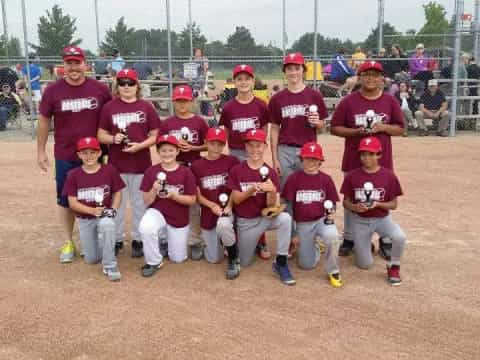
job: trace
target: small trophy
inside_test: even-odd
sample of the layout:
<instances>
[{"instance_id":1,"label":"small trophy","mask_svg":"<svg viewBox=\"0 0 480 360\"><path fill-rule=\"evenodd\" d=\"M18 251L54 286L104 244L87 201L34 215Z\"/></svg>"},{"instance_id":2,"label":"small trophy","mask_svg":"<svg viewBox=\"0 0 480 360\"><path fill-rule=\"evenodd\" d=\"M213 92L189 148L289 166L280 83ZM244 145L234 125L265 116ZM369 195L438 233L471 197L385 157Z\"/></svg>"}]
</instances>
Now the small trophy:
<instances>
[{"instance_id":1,"label":"small trophy","mask_svg":"<svg viewBox=\"0 0 480 360\"><path fill-rule=\"evenodd\" d=\"M363 186L365 197L365 205L369 208L373 205L372 195L374 187L372 183L370 182L365 182Z\"/></svg>"},{"instance_id":2,"label":"small trophy","mask_svg":"<svg viewBox=\"0 0 480 360\"><path fill-rule=\"evenodd\" d=\"M325 209L326 215L324 220L324 224L327 225L333 225L334 223L332 216L335 210L334 207L334 203L330 200L326 200L323 205Z\"/></svg>"},{"instance_id":3,"label":"small trophy","mask_svg":"<svg viewBox=\"0 0 480 360\"><path fill-rule=\"evenodd\" d=\"M122 135L123 134L125 136L122 141L121 144L126 145L128 145L131 141L128 137L126 121L122 120L120 121L119 121L118 125L117 125Z\"/></svg>"},{"instance_id":4,"label":"small trophy","mask_svg":"<svg viewBox=\"0 0 480 360\"><path fill-rule=\"evenodd\" d=\"M188 127L182 127L180 131L181 133L181 137L184 141L188 142L190 135L190 131Z\"/></svg>"},{"instance_id":5,"label":"small trophy","mask_svg":"<svg viewBox=\"0 0 480 360\"><path fill-rule=\"evenodd\" d=\"M269 170L267 166L262 166L259 170L261 176L262 182L263 182L267 181L269 173Z\"/></svg>"},{"instance_id":6,"label":"small trophy","mask_svg":"<svg viewBox=\"0 0 480 360\"><path fill-rule=\"evenodd\" d=\"M367 110L366 115L366 129L367 133L371 133L372 131L372 126L375 120L375 112L372 110Z\"/></svg>"},{"instance_id":7,"label":"small trophy","mask_svg":"<svg viewBox=\"0 0 480 360\"><path fill-rule=\"evenodd\" d=\"M228 201L228 195L226 193L222 193L219 195L219 199L222 210L222 215L220 216L228 216L227 214L223 213L227 205Z\"/></svg>"},{"instance_id":8,"label":"small trophy","mask_svg":"<svg viewBox=\"0 0 480 360\"><path fill-rule=\"evenodd\" d=\"M165 172L159 172L157 175L157 179L161 186L160 190L158 191L158 195L161 197L165 197L167 194L166 184L166 180L167 176Z\"/></svg>"},{"instance_id":9,"label":"small trophy","mask_svg":"<svg viewBox=\"0 0 480 360\"><path fill-rule=\"evenodd\" d=\"M308 115L313 114L318 112L318 108L317 105L313 104L309 106L308 111ZM316 126L313 124L308 120L308 124L307 125L312 128L313 128Z\"/></svg>"},{"instance_id":10,"label":"small trophy","mask_svg":"<svg viewBox=\"0 0 480 360\"><path fill-rule=\"evenodd\" d=\"M96 191L94 196L95 206L98 207L103 207L104 194L102 192ZM102 214L97 217L103 217L103 212L102 210Z\"/></svg>"}]
</instances>

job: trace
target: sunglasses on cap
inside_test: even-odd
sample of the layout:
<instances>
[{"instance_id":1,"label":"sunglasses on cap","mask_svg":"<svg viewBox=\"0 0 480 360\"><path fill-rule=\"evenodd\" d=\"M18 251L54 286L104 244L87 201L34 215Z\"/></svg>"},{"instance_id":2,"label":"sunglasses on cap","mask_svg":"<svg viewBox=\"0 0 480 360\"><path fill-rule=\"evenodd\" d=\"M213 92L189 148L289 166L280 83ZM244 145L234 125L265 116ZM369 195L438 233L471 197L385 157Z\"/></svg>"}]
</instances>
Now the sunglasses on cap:
<instances>
[{"instance_id":1,"label":"sunglasses on cap","mask_svg":"<svg viewBox=\"0 0 480 360\"><path fill-rule=\"evenodd\" d=\"M73 49L69 49L63 52L63 55L64 57L69 56L83 56L78 50L71 48Z\"/></svg>"},{"instance_id":2,"label":"sunglasses on cap","mask_svg":"<svg viewBox=\"0 0 480 360\"><path fill-rule=\"evenodd\" d=\"M132 87L138 84L137 83L137 82L133 80L129 79L118 79L117 81L117 85L121 87L126 87L124 86Z\"/></svg>"}]
</instances>

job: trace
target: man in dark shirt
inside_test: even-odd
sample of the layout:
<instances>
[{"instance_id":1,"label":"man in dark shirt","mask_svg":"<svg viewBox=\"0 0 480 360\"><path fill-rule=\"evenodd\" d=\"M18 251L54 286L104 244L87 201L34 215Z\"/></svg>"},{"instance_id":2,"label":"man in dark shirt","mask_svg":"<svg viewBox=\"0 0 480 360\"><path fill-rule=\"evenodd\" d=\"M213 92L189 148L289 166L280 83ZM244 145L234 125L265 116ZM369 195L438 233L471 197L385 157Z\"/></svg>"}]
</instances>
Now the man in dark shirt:
<instances>
[{"instance_id":1,"label":"man in dark shirt","mask_svg":"<svg viewBox=\"0 0 480 360\"><path fill-rule=\"evenodd\" d=\"M15 92L16 87L15 85L16 83L19 79L15 71L10 68L9 67L4 65L0 65L0 84L8 84L10 88L11 91Z\"/></svg>"},{"instance_id":2,"label":"man in dark shirt","mask_svg":"<svg viewBox=\"0 0 480 360\"><path fill-rule=\"evenodd\" d=\"M480 68L476 63L474 58L472 57L469 64L466 68L468 78L470 79L474 79L479 80L480 78ZM470 82L468 83L469 87L469 95L472 96L478 96L478 83L476 82ZM478 100L473 101L472 114L478 114Z\"/></svg>"},{"instance_id":3,"label":"man in dark shirt","mask_svg":"<svg viewBox=\"0 0 480 360\"><path fill-rule=\"evenodd\" d=\"M448 137L449 114L447 110L448 108L448 104L444 94L441 90L438 89L438 83L436 79L431 79L428 83L428 88L421 97L419 103L420 103L418 111L415 112L415 116L420 130L419 136L425 136L429 134L424 119L426 118L439 121L438 125L437 136Z\"/></svg>"},{"instance_id":4,"label":"man in dark shirt","mask_svg":"<svg viewBox=\"0 0 480 360\"><path fill-rule=\"evenodd\" d=\"M4 131L6 129L6 125L9 117L17 111L19 107L19 103L14 94L12 94L10 86L7 84L2 84L2 91L0 94L0 131Z\"/></svg>"}]
</instances>

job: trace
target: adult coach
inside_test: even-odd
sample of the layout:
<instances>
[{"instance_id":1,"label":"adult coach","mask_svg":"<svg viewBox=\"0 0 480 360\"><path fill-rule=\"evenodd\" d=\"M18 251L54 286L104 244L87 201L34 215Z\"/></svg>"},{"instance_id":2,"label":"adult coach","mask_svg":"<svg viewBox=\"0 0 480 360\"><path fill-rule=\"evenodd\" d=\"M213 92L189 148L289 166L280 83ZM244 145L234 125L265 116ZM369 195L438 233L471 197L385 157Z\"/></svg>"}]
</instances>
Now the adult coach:
<instances>
[{"instance_id":1,"label":"adult coach","mask_svg":"<svg viewBox=\"0 0 480 360\"><path fill-rule=\"evenodd\" d=\"M54 120L54 142L55 173L57 196L57 203L59 207L59 219L64 231L65 243L61 250L60 259L62 263L72 262L75 255L75 249L72 239L74 220L73 212L69 208L67 197L61 195L68 171L82 164L76 154L76 144L79 139L86 137L96 137L100 112L103 105L111 99L110 92L104 84L85 76L86 69L85 56L81 48L74 46L68 46L62 51L65 73L65 78L57 81L46 88L40 106L37 140L37 161L40 168L46 172L50 164L46 149L50 120Z\"/></svg>"},{"instance_id":2,"label":"adult coach","mask_svg":"<svg viewBox=\"0 0 480 360\"><path fill-rule=\"evenodd\" d=\"M337 107L332 117L331 126L331 134L345 138L344 152L342 164L342 170L345 174L362 166L357 151L361 138L373 134L380 140L383 150L380 165L393 171L393 166L391 136L401 136L404 132L404 118L398 102L393 96L383 92L384 84L384 71L382 65L375 61L367 61L359 67L358 72L360 83L360 89L344 98ZM351 211L345 208L344 225L344 240L340 248L339 255L346 256L350 255L355 244L351 230ZM391 243L386 239L380 239L380 255L389 260L391 251Z\"/></svg>"}]
</instances>

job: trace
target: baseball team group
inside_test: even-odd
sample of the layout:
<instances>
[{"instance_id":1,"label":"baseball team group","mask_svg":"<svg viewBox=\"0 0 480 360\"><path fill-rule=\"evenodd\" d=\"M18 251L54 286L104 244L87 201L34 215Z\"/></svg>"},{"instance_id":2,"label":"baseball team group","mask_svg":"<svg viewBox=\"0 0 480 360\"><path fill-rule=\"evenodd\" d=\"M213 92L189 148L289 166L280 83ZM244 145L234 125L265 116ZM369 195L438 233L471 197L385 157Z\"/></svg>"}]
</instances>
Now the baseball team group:
<instances>
[{"instance_id":1,"label":"baseball team group","mask_svg":"<svg viewBox=\"0 0 480 360\"><path fill-rule=\"evenodd\" d=\"M176 86L173 91L174 115L161 120L151 103L143 99L137 73L127 68L117 72L112 91L104 84L86 76L85 54L78 46L68 46L63 51L65 77L47 86L41 101L38 125L37 154L39 167L46 172L50 165L46 147L51 121L54 122L54 163L59 221L64 231L65 241L60 254L61 263L73 262L77 252L72 237L75 220L78 224L82 258L89 264L101 263L103 272L112 282L122 279L117 258L126 240L126 219L127 201L132 212L131 237L131 257L145 257L141 272L144 277L153 276L166 262L181 263L188 259L219 263L226 259L226 279L233 280L258 257L265 260L273 257L272 270L284 285L294 285L296 281L288 262L295 260L301 269L315 269L324 256L325 279L334 287L344 286L337 257L353 255L356 266L368 270L374 262L372 236L379 235L379 253L386 261L386 279L392 286L401 284L400 263L407 237L392 217L402 191L400 183L394 172L391 137L403 135L405 125L399 101L383 91L384 72L380 62L366 61L358 69L359 89L343 98L331 117L330 134L344 138L344 152L341 168L345 177L338 191L343 195L344 231L341 238L333 219L340 200L334 180L321 169L325 156L316 134L325 127L328 114L322 95L304 83L305 59L301 53L287 54L283 61L286 86L266 103L253 95L255 76L253 67L244 63L233 68L233 80L238 94L223 107L218 127L209 127L204 119L192 112L193 98L192 89L187 85ZM276 232L274 256L270 251L264 234L272 229Z\"/></svg>"}]
</instances>

